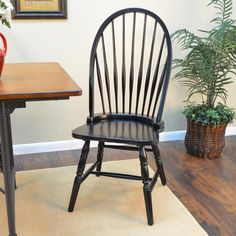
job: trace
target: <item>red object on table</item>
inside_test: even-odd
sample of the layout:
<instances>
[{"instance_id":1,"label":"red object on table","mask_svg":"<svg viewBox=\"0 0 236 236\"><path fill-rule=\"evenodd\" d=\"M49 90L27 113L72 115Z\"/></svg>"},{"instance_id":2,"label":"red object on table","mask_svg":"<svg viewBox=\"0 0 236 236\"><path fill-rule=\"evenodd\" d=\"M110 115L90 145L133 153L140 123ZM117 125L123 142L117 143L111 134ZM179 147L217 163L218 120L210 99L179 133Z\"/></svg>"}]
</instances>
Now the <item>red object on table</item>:
<instances>
[{"instance_id":1,"label":"red object on table","mask_svg":"<svg viewBox=\"0 0 236 236\"><path fill-rule=\"evenodd\" d=\"M3 42L3 49L0 49L0 76L1 76L4 64L5 58L7 51L7 42L5 36L1 33L0 32L0 36Z\"/></svg>"}]
</instances>

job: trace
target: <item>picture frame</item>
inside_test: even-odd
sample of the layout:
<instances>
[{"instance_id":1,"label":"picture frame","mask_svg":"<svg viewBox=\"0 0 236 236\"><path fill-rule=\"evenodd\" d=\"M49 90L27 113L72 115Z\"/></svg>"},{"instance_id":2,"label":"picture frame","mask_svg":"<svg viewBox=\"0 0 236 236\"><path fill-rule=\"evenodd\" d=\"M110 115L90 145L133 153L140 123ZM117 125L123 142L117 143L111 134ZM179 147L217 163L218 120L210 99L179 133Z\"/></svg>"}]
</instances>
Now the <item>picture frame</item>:
<instances>
[{"instance_id":1,"label":"picture frame","mask_svg":"<svg viewBox=\"0 0 236 236\"><path fill-rule=\"evenodd\" d=\"M14 9L12 13L12 19L67 19L67 0L11 0Z\"/></svg>"}]
</instances>

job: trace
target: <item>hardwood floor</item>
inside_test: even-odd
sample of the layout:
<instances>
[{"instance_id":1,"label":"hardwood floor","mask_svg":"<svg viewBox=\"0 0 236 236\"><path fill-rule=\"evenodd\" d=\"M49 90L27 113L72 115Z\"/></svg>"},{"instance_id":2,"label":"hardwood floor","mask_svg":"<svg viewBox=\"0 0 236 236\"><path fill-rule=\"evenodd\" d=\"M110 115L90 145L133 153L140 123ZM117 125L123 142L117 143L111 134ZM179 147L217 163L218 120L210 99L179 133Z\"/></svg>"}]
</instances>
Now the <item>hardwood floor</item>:
<instances>
[{"instance_id":1,"label":"hardwood floor","mask_svg":"<svg viewBox=\"0 0 236 236\"><path fill-rule=\"evenodd\" d=\"M164 142L159 145L169 187L188 209L196 219L208 233L211 236L236 236L236 230L236 154L236 136L226 137L226 146L220 159L212 160L199 159L186 154L183 141ZM44 168L56 167L77 164L80 153L79 149L72 151L66 151L38 154L23 155L15 157L16 171ZM105 154L104 161L119 159L137 158L137 152L119 151L106 149ZM91 149L89 160L90 162L95 161L97 149ZM148 154L149 162L153 169L155 166L152 154Z\"/></svg>"}]
</instances>

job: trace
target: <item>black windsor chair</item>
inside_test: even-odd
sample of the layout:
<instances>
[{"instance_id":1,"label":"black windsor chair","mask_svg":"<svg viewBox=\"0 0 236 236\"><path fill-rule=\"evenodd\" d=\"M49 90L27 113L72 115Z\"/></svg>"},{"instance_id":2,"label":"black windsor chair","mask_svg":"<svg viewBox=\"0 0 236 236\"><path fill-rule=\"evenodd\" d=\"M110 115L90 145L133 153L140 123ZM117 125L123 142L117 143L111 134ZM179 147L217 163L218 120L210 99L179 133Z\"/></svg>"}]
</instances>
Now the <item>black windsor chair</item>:
<instances>
[{"instance_id":1,"label":"black windsor chair","mask_svg":"<svg viewBox=\"0 0 236 236\"><path fill-rule=\"evenodd\" d=\"M77 196L81 183L91 174L98 176L105 176L143 181L143 188L148 224L153 225L153 216L151 192L159 176L162 184L166 185L166 180L162 163L158 147L159 137L159 133L164 130L164 122L161 120L170 76L172 57L172 51L171 40L167 28L161 19L154 13L144 9L136 8L131 8L118 11L106 19L99 29L95 37L91 51L90 62L89 91L89 116L86 124L73 130L72 134L74 138L85 140L73 186L68 212L72 212L74 208ZM101 171L104 148L111 148L138 151L141 167L141 176L137 176L126 174L106 172ZM89 151L90 145L90 140L94 140L98 141L98 148L97 161L84 173L85 166ZM146 151L152 151L154 155L157 169L153 177L149 177ZM100 101L95 100L96 93L100 94ZM103 111L99 114L95 114L95 106L97 111ZM111 145L111 143L118 143L126 145ZM98 86L94 86L97 79Z\"/></svg>"}]
</instances>

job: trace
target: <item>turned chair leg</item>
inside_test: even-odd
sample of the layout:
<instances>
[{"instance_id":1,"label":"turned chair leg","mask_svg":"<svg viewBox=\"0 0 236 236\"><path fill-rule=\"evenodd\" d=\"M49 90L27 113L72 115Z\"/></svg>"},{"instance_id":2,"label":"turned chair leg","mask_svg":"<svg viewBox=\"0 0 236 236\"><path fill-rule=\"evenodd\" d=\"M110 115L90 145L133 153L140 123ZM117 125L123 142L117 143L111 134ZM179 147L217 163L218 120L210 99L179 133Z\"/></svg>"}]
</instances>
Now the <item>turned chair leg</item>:
<instances>
[{"instance_id":1,"label":"turned chair leg","mask_svg":"<svg viewBox=\"0 0 236 236\"><path fill-rule=\"evenodd\" d=\"M153 225L153 211L152 207L151 188L149 179L149 175L147 159L145 149L144 147L141 147L139 154L140 163L141 167L141 173L143 181L143 190L145 203L147 216L147 220L149 225Z\"/></svg>"},{"instance_id":2,"label":"turned chair leg","mask_svg":"<svg viewBox=\"0 0 236 236\"><path fill-rule=\"evenodd\" d=\"M96 168L96 171L99 172L101 171L103 157L104 149L104 142L99 142L98 146L97 161L99 162ZM100 176L98 172L96 175L98 177Z\"/></svg>"},{"instance_id":3,"label":"turned chair leg","mask_svg":"<svg viewBox=\"0 0 236 236\"><path fill-rule=\"evenodd\" d=\"M75 204L80 187L81 184L83 179L82 178L86 163L87 157L88 157L90 141L85 141L84 145L81 152L80 160L78 164L76 175L73 186L70 200L68 210L70 212L72 212L74 209Z\"/></svg>"},{"instance_id":4,"label":"turned chair leg","mask_svg":"<svg viewBox=\"0 0 236 236\"><path fill-rule=\"evenodd\" d=\"M166 179L164 169L160 155L160 152L157 144L155 144L152 146L154 155L156 162L157 167L159 172L162 185L166 185Z\"/></svg>"}]
</instances>

